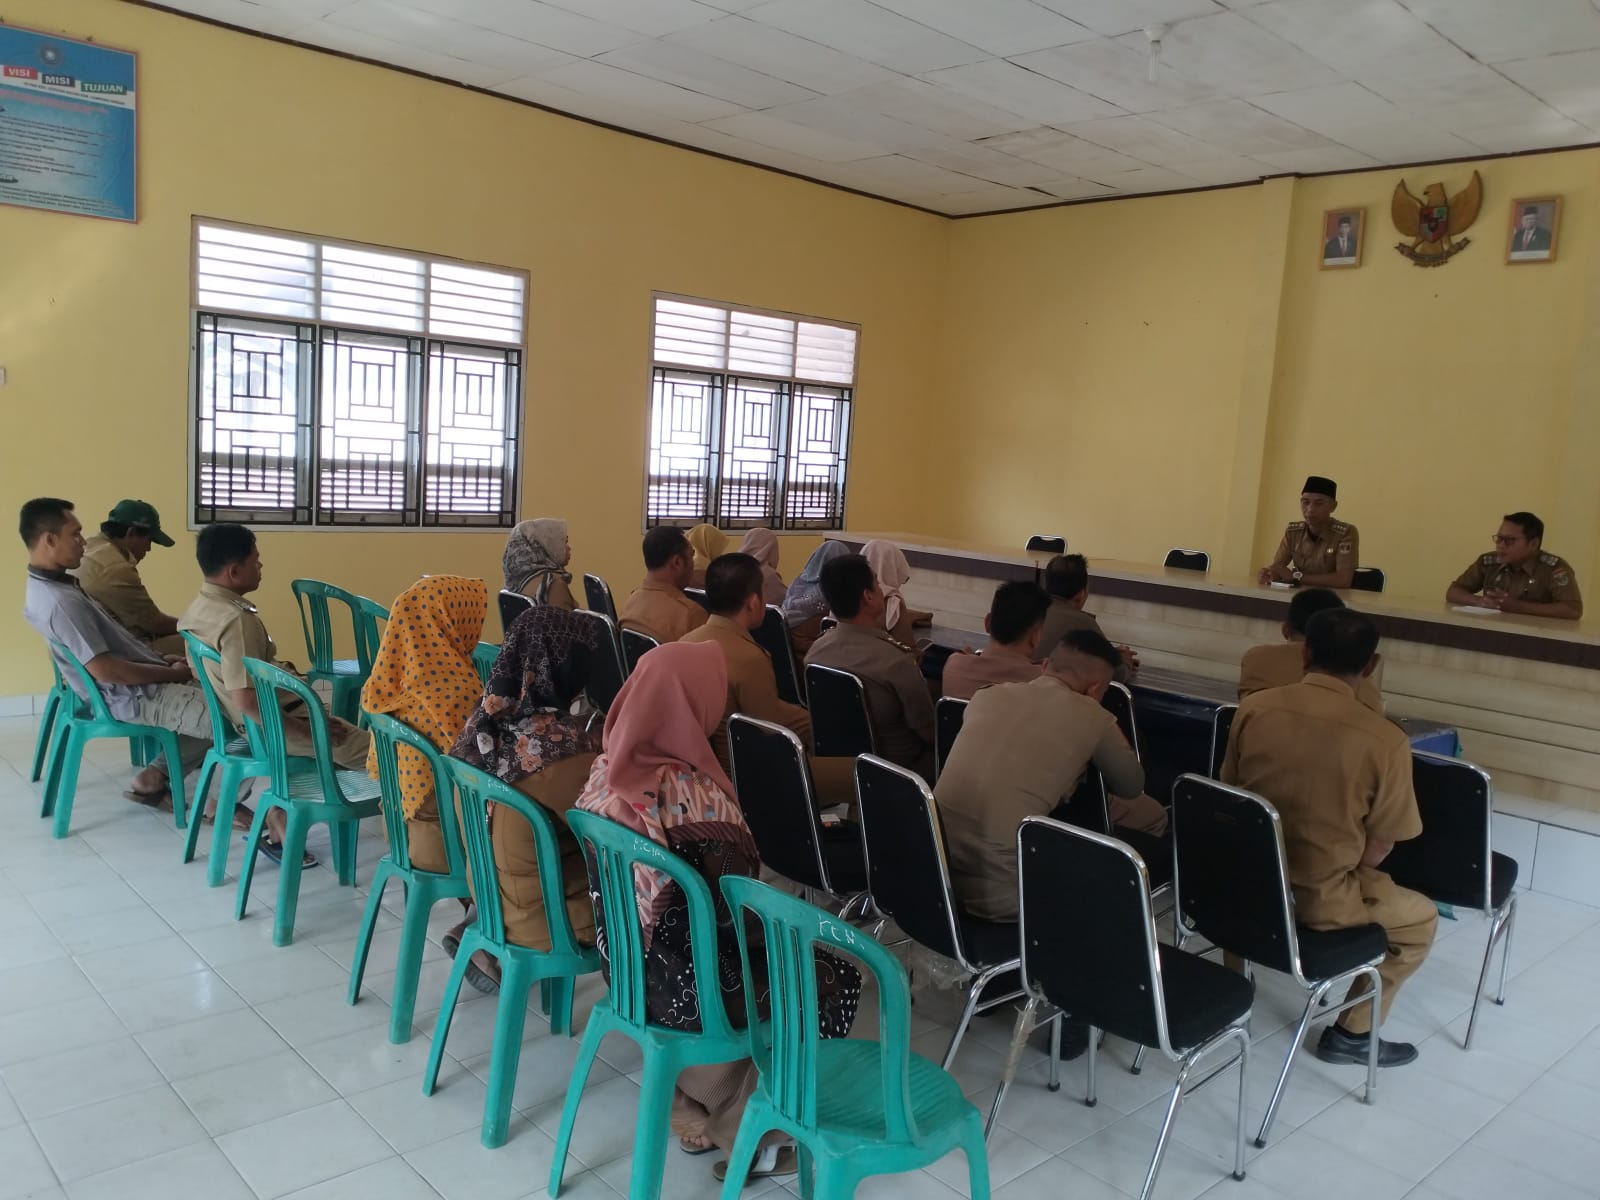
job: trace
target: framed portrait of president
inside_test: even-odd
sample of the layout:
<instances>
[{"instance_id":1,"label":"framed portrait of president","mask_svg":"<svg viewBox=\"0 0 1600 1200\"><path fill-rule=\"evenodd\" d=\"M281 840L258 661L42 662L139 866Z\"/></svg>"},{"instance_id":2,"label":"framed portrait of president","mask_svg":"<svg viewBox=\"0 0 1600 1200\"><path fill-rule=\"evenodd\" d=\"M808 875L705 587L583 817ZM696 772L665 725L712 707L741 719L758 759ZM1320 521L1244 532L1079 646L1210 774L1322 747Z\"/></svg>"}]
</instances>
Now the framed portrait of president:
<instances>
[{"instance_id":1,"label":"framed portrait of president","mask_svg":"<svg viewBox=\"0 0 1600 1200\"><path fill-rule=\"evenodd\" d=\"M1551 262L1555 260L1561 213L1562 198L1557 196L1517 199L1512 202L1506 262L1514 264Z\"/></svg>"},{"instance_id":2,"label":"framed portrait of president","mask_svg":"<svg viewBox=\"0 0 1600 1200\"><path fill-rule=\"evenodd\" d=\"M1360 267L1364 243L1365 208L1340 208L1326 211L1323 215L1320 237L1320 265L1323 270Z\"/></svg>"}]
</instances>

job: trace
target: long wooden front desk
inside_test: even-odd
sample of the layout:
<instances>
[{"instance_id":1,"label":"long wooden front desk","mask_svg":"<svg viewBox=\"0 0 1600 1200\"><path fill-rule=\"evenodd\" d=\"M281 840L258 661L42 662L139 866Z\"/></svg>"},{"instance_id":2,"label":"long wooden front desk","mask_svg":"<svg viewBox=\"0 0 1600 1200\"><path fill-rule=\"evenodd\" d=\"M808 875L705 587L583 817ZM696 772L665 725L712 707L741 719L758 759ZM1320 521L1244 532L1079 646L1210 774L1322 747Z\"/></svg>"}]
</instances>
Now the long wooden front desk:
<instances>
[{"instance_id":1,"label":"long wooden front desk","mask_svg":"<svg viewBox=\"0 0 1600 1200\"><path fill-rule=\"evenodd\" d=\"M1574 622L1505 614L1477 615L1456 611L1443 603L1444 581L1434 602L1363 592L1343 593L1348 604L1374 617L1383 636L1384 694L1392 714L1441 722L1459 729L1464 755L1493 773L1497 789L1600 813L1600 618ZM1133 646L1146 664L1235 681L1241 656L1250 646L1279 640L1292 591L1260 586L1253 580L1090 557L1090 603L1109 638ZM913 570L905 594L912 606L931 610L940 625L981 632L995 585L1007 579L1029 579L1050 556L909 534L848 532L835 538L855 547L877 537L901 545Z\"/></svg>"}]
</instances>

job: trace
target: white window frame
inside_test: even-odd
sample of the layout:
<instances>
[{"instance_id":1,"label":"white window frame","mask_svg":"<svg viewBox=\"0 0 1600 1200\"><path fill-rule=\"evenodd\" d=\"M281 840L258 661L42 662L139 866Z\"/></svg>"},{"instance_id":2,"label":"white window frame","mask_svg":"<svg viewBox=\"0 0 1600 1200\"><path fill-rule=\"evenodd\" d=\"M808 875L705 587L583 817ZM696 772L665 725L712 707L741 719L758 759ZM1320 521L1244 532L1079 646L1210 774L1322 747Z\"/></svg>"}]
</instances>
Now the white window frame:
<instances>
[{"instance_id":1,"label":"white window frame","mask_svg":"<svg viewBox=\"0 0 1600 1200\"><path fill-rule=\"evenodd\" d=\"M834 533L846 530L850 467L855 430L862 329L857 323L836 319L655 289L649 296L649 341L647 345L646 413L641 518L641 529L664 525L688 528L701 522L686 517L653 521L650 506L655 376L661 370L720 377L723 385L717 389L722 407L713 420L714 442L720 443L726 407L726 384L735 380L769 381L790 387L790 412L785 418L785 429L794 409L794 389L811 386L845 391L847 414L844 440L836 459L845 465L839 491L838 522L832 525L789 525L787 510L788 477L779 480L774 523L745 522L724 526L719 519L718 492L725 482L719 464L709 482L707 504L709 522L735 533L766 526L778 533L802 535ZM787 374L659 361L655 353L657 302L662 300L723 310L731 318L742 313L847 330L856 337L849 383L796 374L793 363ZM724 451L719 443L710 447L713 460L719 460ZM787 467L790 455L787 445L781 455Z\"/></svg>"},{"instance_id":2,"label":"white window frame","mask_svg":"<svg viewBox=\"0 0 1600 1200\"><path fill-rule=\"evenodd\" d=\"M195 215L192 219L189 257L187 487L186 522L189 530L198 530L200 455L200 383L198 372L201 318L206 316L308 328L317 354L310 367L309 453L297 449L297 469L308 473L306 519L271 520L258 517L248 520L254 527L290 531L394 533L491 531L510 528L520 520L527 416L528 317L530 302L529 273L522 269L405 249ZM417 340L422 344L422 403L427 405L427 372L437 350L456 348L515 353L515 376L504 433L509 461L507 476L508 502L499 514L430 514L425 503L428 469L421 458L404 463L409 483L417 492L416 521L407 524L399 512L352 513L347 519L330 522L319 519L316 492L320 470L321 407L320 348L326 332ZM427 333L433 299L426 285L422 290L423 331L411 332L320 316L281 316L200 302L199 241L202 227L301 240L315 245L319 258L325 247L409 257L428 267L436 265L485 271L517 277L522 283L522 325L516 340L470 339L450 333ZM428 414L425 408L413 416L425 442L427 436Z\"/></svg>"}]
</instances>

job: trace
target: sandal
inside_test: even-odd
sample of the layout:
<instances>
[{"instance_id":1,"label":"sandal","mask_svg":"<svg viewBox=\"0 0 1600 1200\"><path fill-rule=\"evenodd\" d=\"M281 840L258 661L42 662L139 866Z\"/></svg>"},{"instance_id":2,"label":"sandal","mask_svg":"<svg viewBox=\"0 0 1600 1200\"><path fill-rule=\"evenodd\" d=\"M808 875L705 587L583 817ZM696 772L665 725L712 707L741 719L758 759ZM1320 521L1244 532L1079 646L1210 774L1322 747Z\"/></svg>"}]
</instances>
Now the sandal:
<instances>
[{"instance_id":1,"label":"sandal","mask_svg":"<svg viewBox=\"0 0 1600 1200\"><path fill-rule=\"evenodd\" d=\"M166 785L158 789L150 791L142 791L131 788L124 792L124 797L137 804L151 808L157 808L170 807L170 788Z\"/></svg>"},{"instance_id":2,"label":"sandal","mask_svg":"<svg viewBox=\"0 0 1600 1200\"><path fill-rule=\"evenodd\" d=\"M477 965L473 958L469 958L465 973L465 981L482 994L489 995L497 995L500 988L500 981Z\"/></svg>"},{"instance_id":3,"label":"sandal","mask_svg":"<svg viewBox=\"0 0 1600 1200\"><path fill-rule=\"evenodd\" d=\"M694 1157L705 1155L719 1149L714 1142L703 1146L698 1145L694 1140L681 1136L678 1140L679 1149L685 1154Z\"/></svg>"},{"instance_id":4,"label":"sandal","mask_svg":"<svg viewBox=\"0 0 1600 1200\"><path fill-rule=\"evenodd\" d=\"M441 946L450 958L454 959L459 949L460 943L467 927L467 922L463 921L446 932L441 939Z\"/></svg>"},{"instance_id":5,"label":"sandal","mask_svg":"<svg viewBox=\"0 0 1600 1200\"><path fill-rule=\"evenodd\" d=\"M257 840L257 851L272 862L281 865L283 857L283 848L281 843L270 840L264 831ZM305 851L302 860L302 869L314 868L319 865L318 861L311 852ZM248 842L248 834L241 840Z\"/></svg>"},{"instance_id":6,"label":"sandal","mask_svg":"<svg viewBox=\"0 0 1600 1200\"><path fill-rule=\"evenodd\" d=\"M798 1161L796 1148L792 1145L778 1146L769 1166L765 1164L765 1154L758 1152L746 1177L745 1186L756 1179L784 1177L798 1175ZM728 1163L726 1159L713 1165L713 1175L718 1182L723 1182L726 1178Z\"/></svg>"}]
</instances>

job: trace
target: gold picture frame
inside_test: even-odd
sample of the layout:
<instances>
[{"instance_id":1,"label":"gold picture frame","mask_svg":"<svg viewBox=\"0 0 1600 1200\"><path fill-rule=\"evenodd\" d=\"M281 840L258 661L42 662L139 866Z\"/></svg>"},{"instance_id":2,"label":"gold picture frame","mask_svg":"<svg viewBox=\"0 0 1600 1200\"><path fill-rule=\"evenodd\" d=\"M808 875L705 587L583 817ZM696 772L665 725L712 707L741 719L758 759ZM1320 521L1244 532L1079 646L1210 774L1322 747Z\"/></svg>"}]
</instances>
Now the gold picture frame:
<instances>
[{"instance_id":1,"label":"gold picture frame","mask_svg":"<svg viewBox=\"0 0 1600 1200\"><path fill-rule=\"evenodd\" d=\"M1556 258L1562 207L1562 196L1537 196L1512 200L1508 221L1506 263L1516 265L1554 262Z\"/></svg>"},{"instance_id":2,"label":"gold picture frame","mask_svg":"<svg viewBox=\"0 0 1600 1200\"><path fill-rule=\"evenodd\" d=\"M1322 270L1355 268L1361 265L1365 243L1365 229L1366 209L1362 207L1343 207L1324 211L1321 226L1319 265Z\"/></svg>"}]
</instances>

